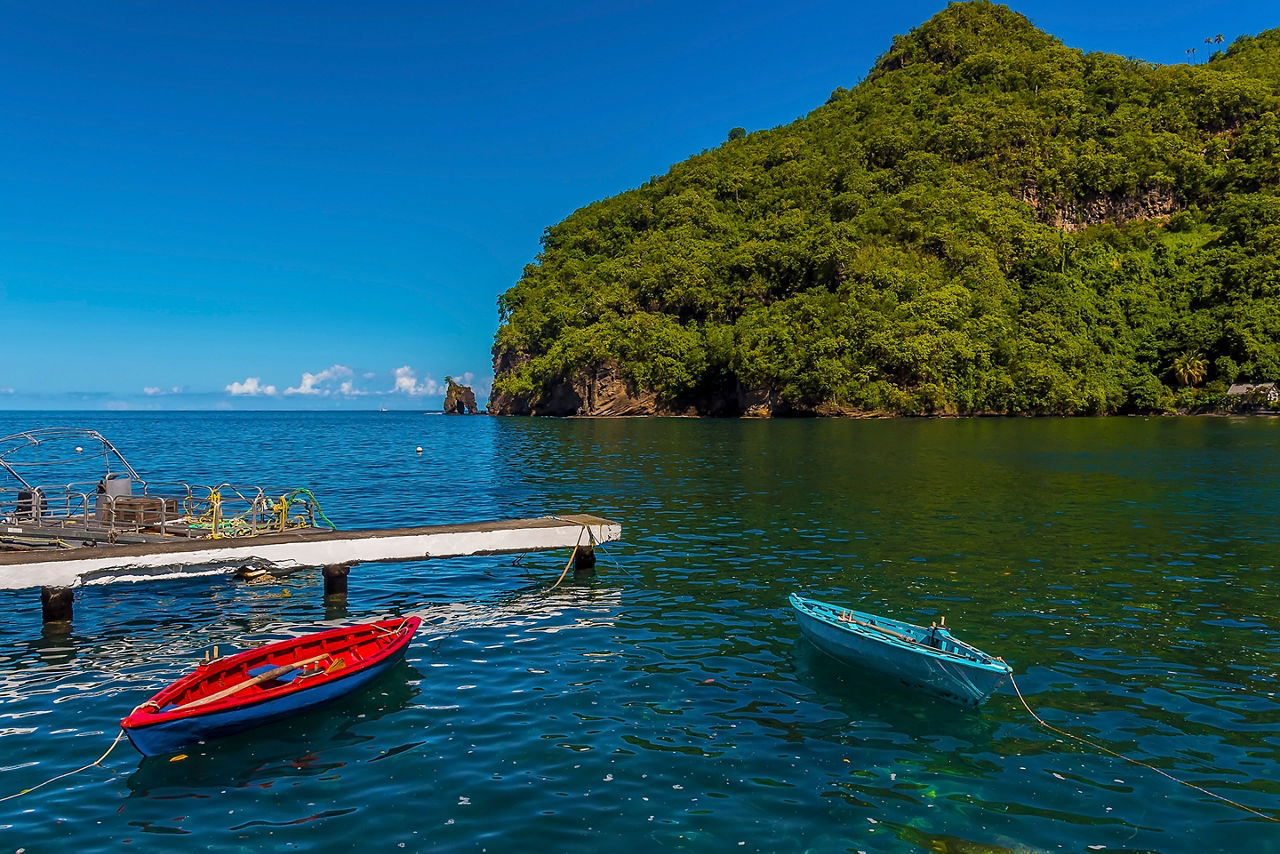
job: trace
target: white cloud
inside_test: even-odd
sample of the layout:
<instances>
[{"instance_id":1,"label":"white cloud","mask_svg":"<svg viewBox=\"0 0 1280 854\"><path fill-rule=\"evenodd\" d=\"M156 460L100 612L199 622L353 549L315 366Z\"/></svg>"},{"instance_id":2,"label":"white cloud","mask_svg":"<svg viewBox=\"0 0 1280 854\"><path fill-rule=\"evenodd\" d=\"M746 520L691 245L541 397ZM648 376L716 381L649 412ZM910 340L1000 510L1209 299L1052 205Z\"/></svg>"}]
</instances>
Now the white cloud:
<instances>
[{"instance_id":1,"label":"white cloud","mask_svg":"<svg viewBox=\"0 0 1280 854\"><path fill-rule=\"evenodd\" d=\"M4 388L0 388L0 394L15 394L15 389L7 387L2 387Z\"/></svg>"},{"instance_id":2,"label":"white cloud","mask_svg":"<svg viewBox=\"0 0 1280 854\"><path fill-rule=\"evenodd\" d=\"M143 391L145 395L150 396L156 396L164 394L163 390L157 387L144 387Z\"/></svg>"},{"instance_id":3,"label":"white cloud","mask_svg":"<svg viewBox=\"0 0 1280 854\"><path fill-rule=\"evenodd\" d=\"M353 376L353 371L345 366L336 364L316 374L304 372L298 387L285 388L284 395L314 395L327 396L333 393L332 389L324 386L331 381L340 380L349 380L340 384L339 391L343 394L351 394L351 385L349 378Z\"/></svg>"},{"instance_id":4,"label":"white cloud","mask_svg":"<svg viewBox=\"0 0 1280 854\"><path fill-rule=\"evenodd\" d=\"M280 390L277 386L265 383L261 377L248 377L242 382L233 382L224 388L230 396L257 397L261 396L272 397L280 395L313 399L350 399L394 395L412 398L423 398L443 395L444 386L427 373L420 378L412 366L404 365L391 371L393 383L391 388L370 388L363 380L387 377L385 373L358 371L342 364L335 364L318 372L303 372L298 383ZM159 396L171 393L163 387L145 387L144 393L149 396ZM471 371L460 374L458 381L470 385L476 377ZM180 388L174 386L172 393L179 393Z\"/></svg>"},{"instance_id":5,"label":"white cloud","mask_svg":"<svg viewBox=\"0 0 1280 854\"><path fill-rule=\"evenodd\" d=\"M248 377L243 383L233 382L225 387L225 391L234 396L257 396L261 395L272 396L276 395L278 389L273 385L262 385L259 377Z\"/></svg>"},{"instance_id":6,"label":"white cloud","mask_svg":"<svg viewBox=\"0 0 1280 854\"><path fill-rule=\"evenodd\" d=\"M413 369L406 365L394 370L395 383L391 393L400 393L411 397L432 396L440 393L441 389L440 385L429 375L419 382Z\"/></svg>"}]
</instances>

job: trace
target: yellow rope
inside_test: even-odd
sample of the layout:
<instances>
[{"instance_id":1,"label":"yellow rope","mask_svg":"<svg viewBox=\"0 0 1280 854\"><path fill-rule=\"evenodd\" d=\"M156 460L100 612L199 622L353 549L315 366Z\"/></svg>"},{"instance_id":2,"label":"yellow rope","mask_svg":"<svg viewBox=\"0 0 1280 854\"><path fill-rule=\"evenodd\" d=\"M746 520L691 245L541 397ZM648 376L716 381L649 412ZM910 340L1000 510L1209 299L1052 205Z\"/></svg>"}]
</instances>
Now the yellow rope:
<instances>
[{"instance_id":1,"label":"yellow rope","mask_svg":"<svg viewBox=\"0 0 1280 854\"><path fill-rule=\"evenodd\" d=\"M198 529L208 528L207 539L236 538L254 536L271 531L283 532L289 530L308 527L311 523L306 515L290 516L293 496L307 490L295 490L293 494L283 495L277 500L271 500L261 496L255 499L247 509L237 515L225 516L221 489L213 489L207 500L207 509L189 523L191 528ZM192 515L189 507L187 515Z\"/></svg>"},{"instance_id":2,"label":"yellow rope","mask_svg":"<svg viewBox=\"0 0 1280 854\"><path fill-rule=\"evenodd\" d=\"M68 777L92 767L100 765L118 744L126 734L122 728L109 748L95 761L72 771L66 772L22 791L0 798L0 802L16 798L34 791L58 780Z\"/></svg>"},{"instance_id":3,"label":"yellow rope","mask_svg":"<svg viewBox=\"0 0 1280 854\"><path fill-rule=\"evenodd\" d=\"M1084 744L1109 755L1153 771L1173 781L1269 821L1280 822L1280 818L1259 811L1177 777L1159 768L1124 755L1099 744L1048 724L1033 711L1022 694L1012 673L1010 673L1010 681L1020 701L1029 714L1042 726L1056 733ZM997 659L1003 663L1003 659Z\"/></svg>"},{"instance_id":4,"label":"yellow rope","mask_svg":"<svg viewBox=\"0 0 1280 854\"><path fill-rule=\"evenodd\" d=\"M580 530L578 537L572 552L560 576L547 592L551 591L558 587L566 576L576 556L581 545L582 533L586 532L590 542L594 547L594 538L588 527L584 525Z\"/></svg>"},{"instance_id":5,"label":"yellow rope","mask_svg":"<svg viewBox=\"0 0 1280 854\"><path fill-rule=\"evenodd\" d=\"M212 539L222 538L220 513L221 497L220 490L216 489L210 491L208 501L208 508L190 523L191 528L202 528L207 525L210 533L205 538ZM189 507L187 515L192 515Z\"/></svg>"},{"instance_id":6,"label":"yellow rope","mask_svg":"<svg viewBox=\"0 0 1280 854\"><path fill-rule=\"evenodd\" d=\"M278 530L284 532L289 524L289 519L288 515L289 505L287 500L287 496L282 495L274 506L273 512L278 515Z\"/></svg>"},{"instance_id":7,"label":"yellow rope","mask_svg":"<svg viewBox=\"0 0 1280 854\"><path fill-rule=\"evenodd\" d=\"M33 546L39 546L50 542L60 548L70 549L76 547L58 538L48 540L39 538L25 537L6 536L0 538L0 542L7 543L27 544Z\"/></svg>"}]
</instances>

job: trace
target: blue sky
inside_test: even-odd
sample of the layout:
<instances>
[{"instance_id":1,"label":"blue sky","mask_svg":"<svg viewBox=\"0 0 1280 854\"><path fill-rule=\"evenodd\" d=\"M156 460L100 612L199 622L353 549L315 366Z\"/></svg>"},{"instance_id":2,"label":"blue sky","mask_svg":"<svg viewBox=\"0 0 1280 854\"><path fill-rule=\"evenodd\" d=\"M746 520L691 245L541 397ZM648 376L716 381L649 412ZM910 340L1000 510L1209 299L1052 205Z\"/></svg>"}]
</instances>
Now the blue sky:
<instances>
[{"instance_id":1,"label":"blue sky","mask_svg":"<svg viewBox=\"0 0 1280 854\"><path fill-rule=\"evenodd\" d=\"M735 125L753 130L785 124L821 105L835 87L855 85L892 40L942 9L943 2L618 2L614 3L254 2L0 0L0 318L5 334L0 366L0 409L439 408L444 375L465 378L487 399L497 298L535 257L541 232L579 207L635 186L693 154L720 144ZM1235 36L1280 26L1275 2L1033 2L1010 5L1071 46L1173 64L1211 35Z\"/></svg>"}]
</instances>

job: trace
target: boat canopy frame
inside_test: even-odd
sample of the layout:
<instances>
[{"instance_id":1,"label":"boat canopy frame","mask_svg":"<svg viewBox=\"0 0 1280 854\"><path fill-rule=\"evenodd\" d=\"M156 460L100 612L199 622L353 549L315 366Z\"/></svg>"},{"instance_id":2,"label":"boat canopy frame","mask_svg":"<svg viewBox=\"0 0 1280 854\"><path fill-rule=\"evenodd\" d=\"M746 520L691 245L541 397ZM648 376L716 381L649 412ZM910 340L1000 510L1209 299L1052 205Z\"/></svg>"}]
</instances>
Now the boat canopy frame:
<instances>
[{"instance_id":1,"label":"boat canopy frame","mask_svg":"<svg viewBox=\"0 0 1280 854\"><path fill-rule=\"evenodd\" d=\"M309 489L293 489L271 495L261 486L240 486L225 482L212 487L176 481L145 481L112 442L96 430L71 427L53 427L30 430L0 438L0 465L17 483L0 482L0 550L72 547L76 540L83 544L132 544L187 539L239 538L306 528L335 530ZM97 458L102 460L103 469L91 472Z\"/></svg>"},{"instance_id":2,"label":"boat canopy frame","mask_svg":"<svg viewBox=\"0 0 1280 854\"><path fill-rule=\"evenodd\" d=\"M80 463L84 460L83 445L76 445L75 456L57 457L46 459L21 459L22 453L38 446L56 442L63 444L70 450L72 442L100 443L107 475L112 474L112 460L116 460L133 481L142 481L140 477L120 451L107 439L94 429L63 427L51 427L20 432L0 439L0 466L19 482L23 488L31 490L48 484L31 483L27 477L35 478L31 473Z\"/></svg>"}]
</instances>

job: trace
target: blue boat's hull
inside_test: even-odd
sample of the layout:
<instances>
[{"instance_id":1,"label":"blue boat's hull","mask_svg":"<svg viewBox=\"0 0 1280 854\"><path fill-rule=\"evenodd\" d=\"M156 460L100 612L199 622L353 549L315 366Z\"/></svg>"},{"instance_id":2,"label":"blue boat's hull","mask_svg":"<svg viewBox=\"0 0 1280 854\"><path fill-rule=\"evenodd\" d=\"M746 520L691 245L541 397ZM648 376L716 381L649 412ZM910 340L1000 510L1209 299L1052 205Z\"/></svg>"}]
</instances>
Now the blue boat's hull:
<instances>
[{"instance_id":1,"label":"blue boat's hull","mask_svg":"<svg viewBox=\"0 0 1280 854\"><path fill-rule=\"evenodd\" d=\"M985 701L1009 676L1010 667L953 638L944 631L937 633L942 649L927 645L930 630L829 605L792 594L790 598L802 632L817 648L841 662L865 668L895 679L912 688L920 689L959 704L976 706Z\"/></svg>"},{"instance_id":2,"label":"blue boat's hull","mask_svg":"<svg viewBox=\"0 0 1280 854\"><path fill-rule=\"evenodd\" d=\"M398 653L376 664L296 693L230 709L138 727L130 727L125 730L132 743L145 756L154 756L176 752L203 741L232 734L299 714L358 690L386 672L404 657L405 650L401 648Z\"/></svg>"}]
</instances>

